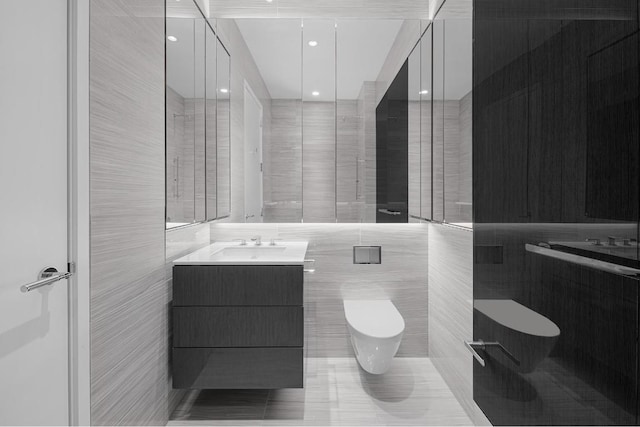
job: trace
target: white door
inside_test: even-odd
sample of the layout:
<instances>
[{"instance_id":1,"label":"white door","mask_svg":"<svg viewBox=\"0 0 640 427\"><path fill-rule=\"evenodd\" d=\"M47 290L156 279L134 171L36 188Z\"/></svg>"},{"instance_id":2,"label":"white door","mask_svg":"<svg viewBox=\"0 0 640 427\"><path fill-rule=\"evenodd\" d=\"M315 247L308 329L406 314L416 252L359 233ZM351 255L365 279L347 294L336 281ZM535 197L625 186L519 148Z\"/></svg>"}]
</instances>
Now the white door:
<instances>
[{"instance_id":1,"label":"white door","mask_svg":"<svg viewBox=\"0 0 640 427\"><path fill-rule=\"evenodd\" d=\"M245 155L245 218L246 222L263 222L263 193L262 148L262 107L257 99L249 87L245 86Z\"/></svg>"},{"instance_id":2,"label":"white door","mask_svg":"<svg viewBox=\"0 0 640 427\"><path fill-rule=\"evenodd\" d=\"M54 267L62 273L67 270L67 0L0 0L0 281L0 425L56 425L69 424L68 366L68 280L63 280L30 292L21 292L21 286L35 281L39 272L46 267Z\"/></svg>"}]
</instances>

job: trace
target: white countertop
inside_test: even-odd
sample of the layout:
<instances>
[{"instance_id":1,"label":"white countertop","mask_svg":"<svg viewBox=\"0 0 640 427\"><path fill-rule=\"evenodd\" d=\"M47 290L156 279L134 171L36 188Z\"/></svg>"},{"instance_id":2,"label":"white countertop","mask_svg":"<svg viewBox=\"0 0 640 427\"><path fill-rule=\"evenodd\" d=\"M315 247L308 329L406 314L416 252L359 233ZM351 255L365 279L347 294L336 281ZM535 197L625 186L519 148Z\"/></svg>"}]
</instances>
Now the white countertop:
<instances>
[{"instance_id":1,"label":"white countertop","mask_svg":"<svg viewBox=\"0 0 640 427\"><path fill-rule=\"evenodd\" d=\"M306 253L308 242L304 241L293 242L283 241L277 241L275 245L270 245L268 241L257 247L252 241L243 246L238 242L217 242L173 261L173 265L303 265Z\"/></svg>"}]
</instances>

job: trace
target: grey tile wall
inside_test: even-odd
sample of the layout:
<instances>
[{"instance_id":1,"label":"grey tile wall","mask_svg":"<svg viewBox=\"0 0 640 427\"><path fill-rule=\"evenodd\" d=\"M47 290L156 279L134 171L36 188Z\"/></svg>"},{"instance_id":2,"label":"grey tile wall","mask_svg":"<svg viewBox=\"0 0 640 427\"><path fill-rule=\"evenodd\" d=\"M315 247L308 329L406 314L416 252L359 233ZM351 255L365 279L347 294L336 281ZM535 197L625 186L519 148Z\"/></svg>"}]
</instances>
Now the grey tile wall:
<instances>
[{"instance_id":1,"label":"grey tile wall","mask_svg":"<svg viewBox=\"0 0 640 427\"><path fill-rule=\"evenodd\" d=\"M302 217L302 100L271 100L271 142L269 146L263 145L263 151L269 153L270 162L263 175L270 177L271 193L270 199L265 196L265 222L300 222Z\"/></svg>"},{"instance_id":2,"label":"grey tile wall","mask_svg":"<svg viewBox=\"0 0 640 427\"><path fill-rule=\"evenodd\" d=\"M458 202L459 198L459 160L461 140L460 135L460 103L457 101L444 101L444 199L445 203L444 208L444 217L447 222L458 222L460 215Z\"/></svg>"},{"instance_id":3,"label":"grey tile wall","mask_svg":"<svg viewBox=\"0 0 640 427\"><path fill-rule=\"evenodd\" d=\"M430 100L421 100L421 168L422 172L421 177L421 214L423 218L432 219L432 174L433 170L432 165L432 115L431 113L432 105Z\"/></svg>"},{"instance_id":4,"label":"grey tile wall","mask_svg":"<svg viewBox=\"0 0 640 427\"><path fill-rule=\"evenodd\" d=\"M358 100L340 100L336 103L322 102L305 102L303 116L301 100L272 100L272 141L268 149L270 164L264 176L269 177L271 189L271 199L265 199L265 222L301 222L303 209L305 222L336 222L352 222L375 221L375 82L365 82ZM304 148L301 142L304 131ZM302 128L302 116L306 126ZM304 155L304 177L302 161Z\"/></svg>"},{"instance_id":5,"label":"grey tile wall","mask_svg":"<svg viewBox=\"0 0 640 427\"><path fill-rule=\"evenodd\" d=\"M362 222L362 218L364 206L364 177L365 167L364 140L360 138L359 131L362 121L358 114L358 100L338 100L336 104L337 111L336 136L336 213L338 222Z\"/></svg>"},{"instance_id":6,"label":"grey tile wall","mask_svg":"<svg viewBox=\"0 0 640 427\"><path fill-rule=\"evenodd\" d=\"M472 218L472 144L472 92L470 92L460 100L459 113L460 144L459 155L459 189L458 194L461 219L470 222Z\"/></svg>"},{"instance_id":7,"label":"grey tile wall","mask_svg":"<svg viewBox=\"0 0 640 427\"><path fill-rule=\"evenodd\" d=\"M306 258L316 260L307 267L316 269L315 273L305 275L305 343L307 357L344 357L353 355L344 317L343 299L391 299L405 319L406 326L401 346L398 353L398 357L426 357L428 353L427 267L426 263L428 247L427 224L308 224L211 224L211 241L223 241L238 238L246 238L260 234L265 242L272 238L281 238L287 240L308 240L309 244ZM353 265L352 245L382 245L382 265Z\"/></svg>"},{"instance_id":8,"label":"grey tile wall","mask_svg":"<svg viewBox=\"0 0 640 427\"><path fill-rule=\"evenodd\" d=\"M472 357L463 344L463 340L473 339L473 231L430 223L428 233L429 271L428 275L429 287L429 329L428 333L430 358L446 382L475 425L491 425L473 400L473 372Z\"/></svg>"},{"instance_id":9,"label":"grey tile wall","mask_svg":"<svg viewBox=\"0 0 640 427\"><path fill-rule=\"evenodd\" d=\"M303 142L302 164L303 188L302 194L303 200L303 218L305 222L336 222L336 130L335 126L336 114L336 104L332 102L303 102L303 118L302 122Z\"/></svg>"},{"instance_id":10,"label":"grey tile wall","mask_svg":"<svg viewBox=\"0 0 640 427\"><path fill-rule=\"evenodd\" d=\"M364 222L369 223L375 223L376 219L377 176L376 171L376 109L377 105L376 98L376 82L364 82L358 100L358 114L360 118L360 137L365 150L365 164L364 187L365 201Z\"/></svg>"},{"instance_id":11,"label":"grey tile wall","mask_svg":"<svg viewBox=\"0 0 640 427\"><path fill-rule=\"evenodd\" d=\"M168 372L168 305L170 297L165 272L165 187L164 30L164 0L94 0L91 5L90 28L90 178L91 200L91 424L165 424L171 411Z\"/></svg>"},{"instance_id":12,"label":"grey tile wall","mask_svg":"<svg viewBox=\"0 0 640 427\"><path fill-rule=\"evenodd\" d=\"M422 183L421 166L421 157L422 153L421 146L421 101L409 101L408 116L408 175L409 179L408 186L408 198L409 222L421 221L417 218L422 217L421 206L421 187ZM430 169L426 169L424 173L430 173Z\"/></svg>"}]
</instances>

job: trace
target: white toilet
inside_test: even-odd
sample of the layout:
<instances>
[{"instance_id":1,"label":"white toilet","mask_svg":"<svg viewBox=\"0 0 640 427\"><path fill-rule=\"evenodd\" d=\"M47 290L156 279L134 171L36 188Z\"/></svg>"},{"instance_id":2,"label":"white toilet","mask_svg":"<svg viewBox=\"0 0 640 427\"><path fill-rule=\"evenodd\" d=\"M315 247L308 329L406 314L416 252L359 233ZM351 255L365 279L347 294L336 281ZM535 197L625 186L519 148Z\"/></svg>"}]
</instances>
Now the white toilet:
<instances>
[{"instance_id":1,"label":"white toilet","mask_svg":"<svg viewBox=\"0 0 640 427\"><path fill-rule=\"evenodd\" d=\"M351 341L358 361L361 367L366 371L373 374L382 374L389 370L393 359L399 347L405 326L404 319L390 300L344 300L345 317L351 337Z\"/></svg>"}]
</instances>

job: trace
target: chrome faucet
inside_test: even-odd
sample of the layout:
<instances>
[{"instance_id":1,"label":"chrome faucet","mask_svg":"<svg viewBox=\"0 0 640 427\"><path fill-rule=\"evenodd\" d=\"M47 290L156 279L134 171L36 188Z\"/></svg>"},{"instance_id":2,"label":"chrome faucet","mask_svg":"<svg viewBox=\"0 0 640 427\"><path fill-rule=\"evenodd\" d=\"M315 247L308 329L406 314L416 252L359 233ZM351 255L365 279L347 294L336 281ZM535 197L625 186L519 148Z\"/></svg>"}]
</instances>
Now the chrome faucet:
<instances>
[{"instance_id":1,"label":"chrome faucet","mask_svg":"<svg viewBox=\"0 0 640 427\"><path fill-rule=\"evenodd\" d=\"M276 246L276 241L280 241L284 239L280 239L272 238L270 242L270 246Z\"/></svg>"},{"instance_id":2,"label":"chrome faucet","mask_svg":"<svg viewBox=\"0 0 640 427\"><path fill-rule=\"evenodd\" d=\"M233 239L233 241L238 241L240 242L240 246L244 246L248 244L247 243L245 239Z\"/></svg>"},{"instance_id":3,"label":"chrome faucet","mask_svg":"<svg viewBox=\"0 0 640 427\"><path fill-rule=\"evenodd\" d=\"M261 236L259 235L252 237L251 240L254 241L256 246L258 246L262 245Z\"/></svg>"},{"instance_id":4,"label":"chrome faucet","mask_svg":"<svg viewBox=\"0 0 640 427\"><path fill-rule=\"evenodd\" d=\"M616 246L616 238L611 236L608 236L608 245L611 246Z\"/></svg>"},{"instance_id":5,"label":"chrome faucet","mask_svg":"<svg viewBox=\"0 0 640 427\"><path fill-rule=\"evenodd\" d=\"M588 242L594 242L594 245L597 246L602 246L601 241L600 239L594 238L588 238L584 240Z\"/></svg>"}]
</instances>

